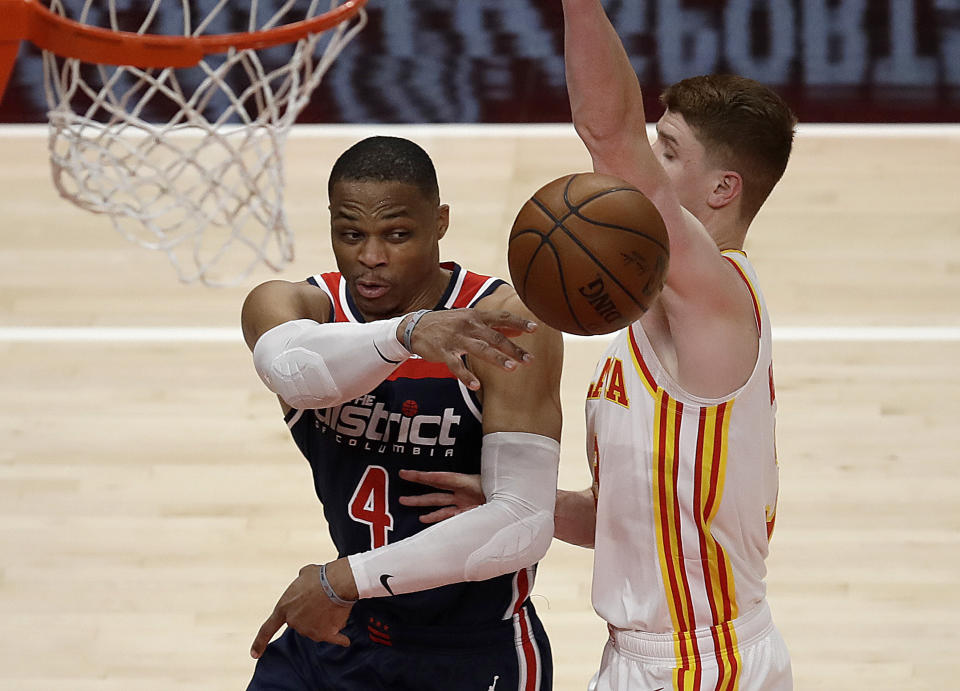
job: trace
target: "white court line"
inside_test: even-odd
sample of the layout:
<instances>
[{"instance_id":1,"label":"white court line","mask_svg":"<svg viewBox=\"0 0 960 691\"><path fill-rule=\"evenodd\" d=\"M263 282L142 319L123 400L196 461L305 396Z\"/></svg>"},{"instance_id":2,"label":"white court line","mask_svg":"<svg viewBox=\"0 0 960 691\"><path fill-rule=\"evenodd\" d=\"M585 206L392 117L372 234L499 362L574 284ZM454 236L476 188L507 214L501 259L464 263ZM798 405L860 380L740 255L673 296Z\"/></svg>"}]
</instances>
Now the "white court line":
<instances>
[{"instance_id":1,"label":"white court line","mask_svg":"<svg viewBox=\"0 0 960 691\"><path fill-rule=\"evenodd\" d=\"M342 124L294 125L289 136L293 139L302 138L360 138L374 134L405 136L411 138L487 138L520 137L524 138L577 137L571 123L496 124L452 123L436 124ZM800 123L797 128L798 138L886 138L960 137L960 123ZM16 139L47 136L47 124L0 124L0 138ZM192 137L200 136L200 132L183 131L177 136ZM649 123L648 130L653 136L655 126ZM226 126L222 130L228 132L233 128Z\"/></svg>"},{"instance_id":2,"label":"white court line","mask_svg":"<svg viewBox=\"0 0 960 691\"><path fill-rule=\"evenodd\" d=\"M217 327L120 327L116 326L86 327L13 326L0 328L0 342L25 342L70 343L87 342L110 343L170 343L193 342L230 342L243 343L243 336L239 328Z\"/></svg>"},{"instance_id":3,"label":"white court line","mask_svg":"<svg viewBox=\"0 0 960 691\"><path fill-rule=\"evenodd\" d=\"M133 327L111 326L77 327L8 326L0 328L0 343L178 343L188 342L211 343L232 342L242 345L243 339L240 328L226 327ZM960 326L866 326L844 327L818 326L773 327L773 339L780 342L960 342ZM612 340L612 335L589 337L565 335L566 340L574 341L589 338L601 341Z\"/></svg>"}]
</instances>

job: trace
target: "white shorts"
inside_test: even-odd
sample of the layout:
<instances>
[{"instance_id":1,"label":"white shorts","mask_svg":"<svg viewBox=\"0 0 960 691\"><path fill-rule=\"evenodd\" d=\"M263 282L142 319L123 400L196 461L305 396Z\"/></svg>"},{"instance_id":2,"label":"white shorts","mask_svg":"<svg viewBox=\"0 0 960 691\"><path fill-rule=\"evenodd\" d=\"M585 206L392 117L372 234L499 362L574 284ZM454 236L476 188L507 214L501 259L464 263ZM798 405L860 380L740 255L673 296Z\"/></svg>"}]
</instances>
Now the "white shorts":
<instances>
[{"instance_id":1,"label":"white shorts","mask_svg":"<svg viewBox=\"0 0 960 691\"><path fill-rule=\"evenodd\" d=\"M670 691L675 689L693 691L792 691L793 685L789 654L782 638L773 623L769 608L765 602L732 622L737 642L732 647L724 645L723 629L712 628L698 629L688 641L688 648L695 639L697 656L685 658L685 663L678 662L679 639L673 634L657 634L613 629L605 647L599 670L588 686L588 691Z\"/></svg>"}]
</instances>

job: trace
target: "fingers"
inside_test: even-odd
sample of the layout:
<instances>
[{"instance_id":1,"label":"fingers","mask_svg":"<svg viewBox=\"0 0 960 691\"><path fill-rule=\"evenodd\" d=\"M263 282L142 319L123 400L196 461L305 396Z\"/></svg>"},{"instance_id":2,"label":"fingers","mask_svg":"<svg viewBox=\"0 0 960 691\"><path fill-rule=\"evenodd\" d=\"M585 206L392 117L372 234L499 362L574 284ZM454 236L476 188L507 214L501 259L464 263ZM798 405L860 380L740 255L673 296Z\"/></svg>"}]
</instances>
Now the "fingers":
<instances>
[{"instance_id":1,"label":"fingers","mask_svg":"<svg viewBox=\"0 0 960 691\"><path fill-rule=\"evenodd\" d=\"M408 481L430 486L438 489L453 490L463 487L465 484L462 477L459 473L455 473L444 471L423 471L402 469L398 472L401 478Z\"/></svg>"},{"instance_id":2,"label":"fingers","mask_svg":"<svg viewBox=\"0 0 960 691\"><path fill-rule=\"evenodd\" d=\"M330 637L328 641L332 643L342 647L349 647L351 642L349 638L345 635L339 632Z\"/></svg>"},{"instance_id":3,"label":"fingers","mask_svg":"<svg viewBox=\"0 0 960 691\"><path fill-rule=\"evenodd\" d=\"M466 510L453 506L448 506L424 515L419 518L420 522L426 524L436 523L457 515Z\"/></svg>"},{"instance_id":4,"label":"fingers","mask_svg":"<svg viewBox=\"0 0 960 691\"><path fill-rule=\"evenodd\" d=\"M494 312L477 311L486 324L492 328L507 335L520 335L524 333L531 333L537 329L538 325L534 322L505 310Z\"/></svg>"},{"instance_id":5,"label":"fingers","mask_svg":"<svg viewBox=\"0 0 960 691\"><path fill-rule=\"evenodd\" d=\"M263 653L272 638L284 623L284 619L275 609L260 628L251 648L250 654L255 659L259 659Z\"/></svg>"},{"instance_id":6,"label":"fingers","mask_svg":"<svg viewBox=\"0 0 960 691\"><path fill-rule=\"evenodd\" d=\"M508 370L515 369L518 363L525 363L533 360L533 355L510 339L503 333L488 326L484 327L478 331L465 335L462 346L466 354L474 355Z\"/></svg>"},{"instance_id":7,"label":"fingers","mask_svg":"<svg viewBox=\"0 0 960 691\"><path fill-rule=\"evenodd\" d=\"M480 390L481 386L479 379L468 369L460 358L447 358L446 363L452 374L458 378L469 390L476 391Z\"/></svg>"},{"instance_id":8,"label":"fingers","mask_svg":"<svg viewBox=\"0 0 960 691\"><path fill-rule=\"evenodd\" d=\"M487 312L473 309L437 310L423 317L411 337L411 347L415 353L428 360L445 363L469 390L479 390L481 381L464 365L463 356L478 358L509 371L531 360L533 355L512 341L507 335L521 335L534 331L537 327L536 323L504 310Z\"/></svg>"},{"instance_id":9,"label":"fingers","mask_svg":"<svg viewBox=\"0 0 960 691\"><path fill-rule=\"evenodd\" d=\"M462 346L457 353L447 357L446 363L451 372L471 390L476 391L481 388L480 381L459 356L463 354L482 360L508 371L513 371L518 367L520 362L529 362L534 356L518 346L501 334L491 330L488 341L481 338L464 338Z\"/></svg>"},{"instance_id":10,"label":"fingers","mask_svg":"<svg viewBox=\"0 0 960 691\"><path fill-rule=\"evenodd\" d=\"M421 495L400 496L399 500L402 505L414 507L448 506L453 504L453 494L448 492L440 492Z\"/></svg>"}]
</instances>

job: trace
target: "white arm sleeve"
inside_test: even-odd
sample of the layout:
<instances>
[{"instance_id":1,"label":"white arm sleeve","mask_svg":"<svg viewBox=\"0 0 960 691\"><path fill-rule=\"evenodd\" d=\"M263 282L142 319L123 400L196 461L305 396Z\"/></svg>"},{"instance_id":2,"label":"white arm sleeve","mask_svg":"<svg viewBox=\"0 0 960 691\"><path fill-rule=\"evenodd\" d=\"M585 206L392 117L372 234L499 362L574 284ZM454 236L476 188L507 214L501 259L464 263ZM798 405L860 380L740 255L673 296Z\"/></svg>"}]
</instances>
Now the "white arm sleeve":
<instances>
[{"instance_id":1,"label":"white arm sleeve","mask_svg":"<svg viewBox=\"0 0 960 691\"><path fill-rule=\"evenodd\" d=\"M331 407L366 394L378 385L411 355L396 338L396 330L403 316L391 319L366 323L320 323L307 319L285 322L265 332L254 345L253 356L256 369L265 385L293 408L308 409Z\"/></svg>"},{"instance_id":2,"label":"white arm sleeve","mask_svg":"<svg viewBox=\"0 0 960 691\"><path fill-rule=\"evenodd\" d=\"M484 435L481 454L482 484L487 503L457 515L396 543L348 557L361 598L384 596L418 591L458 582L484 580L530 566L544 556L552 540L559 459L559 444L551 438L536 434L515 432L500 432Z\"/></svg>"}]
</instances>

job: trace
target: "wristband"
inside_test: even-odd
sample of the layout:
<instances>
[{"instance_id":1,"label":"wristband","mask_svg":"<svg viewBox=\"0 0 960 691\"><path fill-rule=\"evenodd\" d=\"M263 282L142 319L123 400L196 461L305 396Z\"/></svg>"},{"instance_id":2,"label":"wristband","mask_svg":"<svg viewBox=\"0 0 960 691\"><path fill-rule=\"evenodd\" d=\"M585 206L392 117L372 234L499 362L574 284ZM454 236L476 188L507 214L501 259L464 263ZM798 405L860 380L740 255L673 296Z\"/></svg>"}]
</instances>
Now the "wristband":
<instances>
[{"instance_id":1,"label":"wristband","mask_svg":"<svg viewBox=\"0 0 960 691\"><path fill-rule=\"evenodd\" d=\"M412 317L404 329L402 343L408 352L412 353L411 340L413 331L421 318L426 314L433 310L423 309L414 312Z\"/></svg>"},{"instance_id":2,"label":"wristband","mask_svg":"<svg viewBox=\"0 0 960 691\"><path fill-rule=\"evenodd\" d=\"M319 577L321 586L329 599L336 605L344 607L349 607L353 605L355 601L349 601L342 598L335 592L327 577L326 571L327 565L323 563L320 567Z\"/></svg>"}]
</instances>

